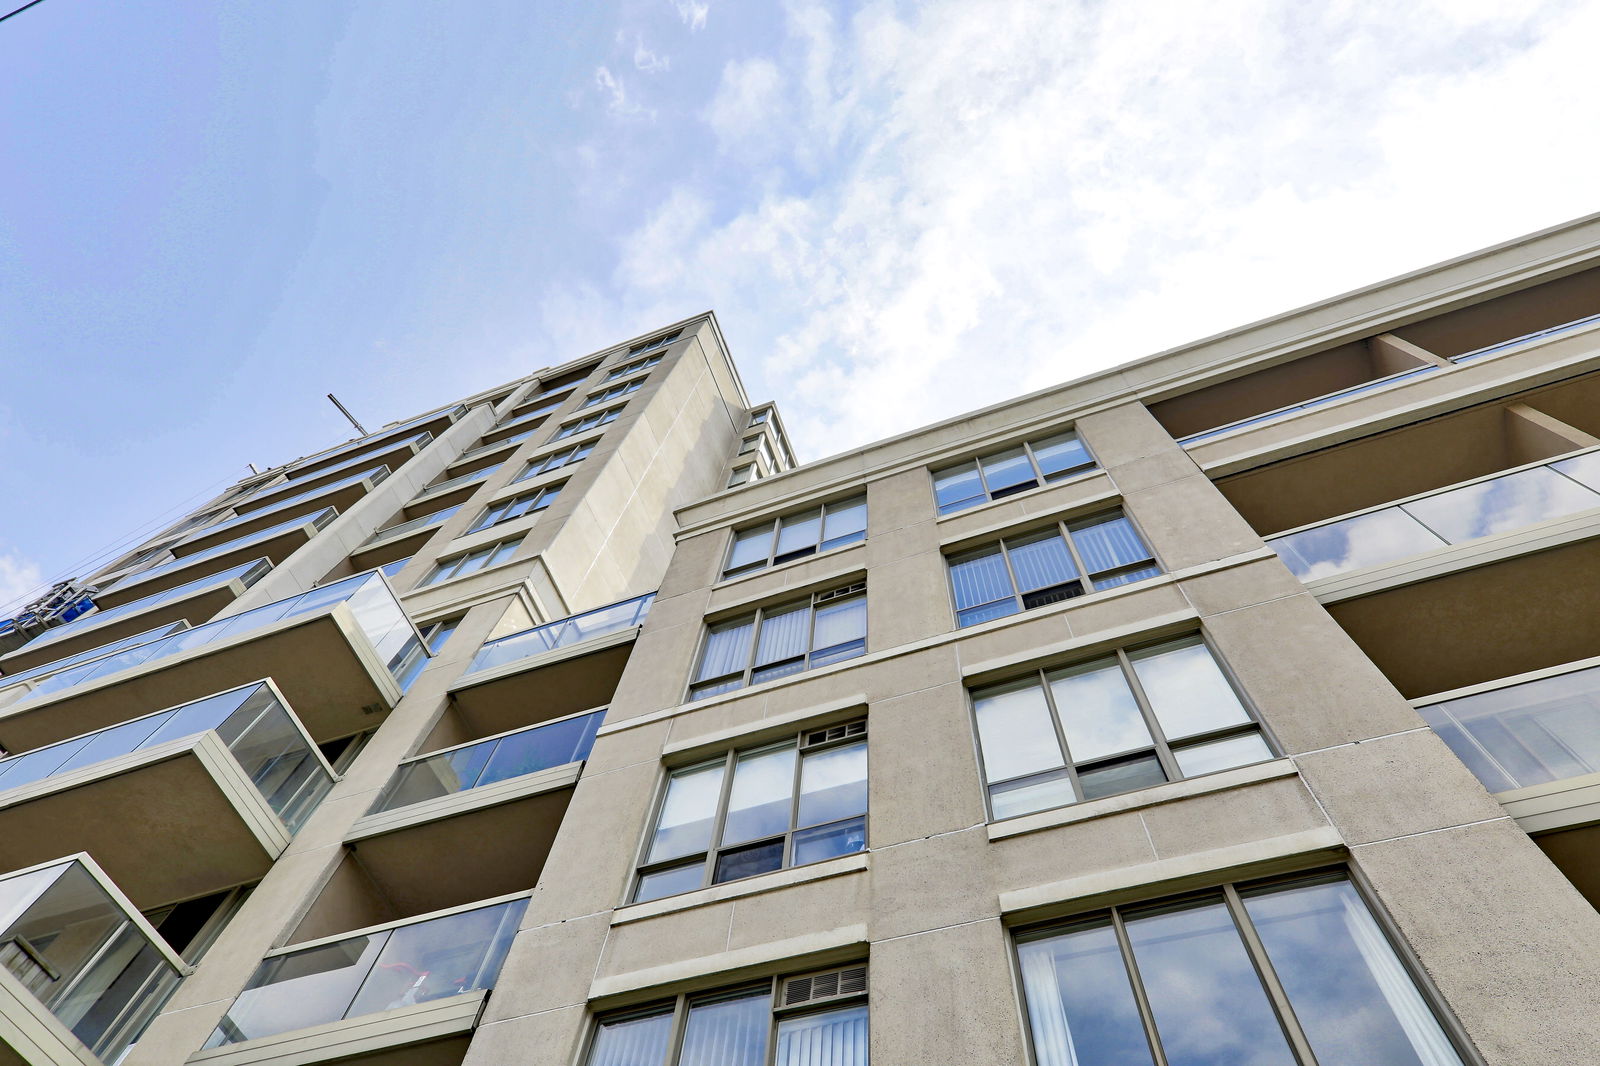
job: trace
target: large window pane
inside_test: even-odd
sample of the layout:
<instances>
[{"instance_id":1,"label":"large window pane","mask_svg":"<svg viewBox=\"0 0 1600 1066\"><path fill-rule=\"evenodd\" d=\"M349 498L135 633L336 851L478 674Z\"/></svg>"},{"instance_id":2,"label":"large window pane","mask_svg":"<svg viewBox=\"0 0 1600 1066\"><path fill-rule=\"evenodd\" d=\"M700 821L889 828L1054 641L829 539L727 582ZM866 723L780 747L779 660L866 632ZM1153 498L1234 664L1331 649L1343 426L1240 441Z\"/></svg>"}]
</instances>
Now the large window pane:
<instances>
[{"instance_id":1,"label":"large window pane","mask_svg":"<svg viewBox=\"0 0 1600 1066\"><path fill-rule=\"evenodd\" d=\"M861 814L867 807L867 746L865 741L819 751L808 755L802 761L797 826L811 826Z\"/></svg>"},{"instance_id":2,"label":"large window pane","mask_svg":"<svg viewBox=\"0 0 1600 1066\"><path fill-rule=\"evenodd\" d=\"M1079 762L1151 746L1152 739L1132 692L1116 659L1105 659L1050 673L1047 677L1072 757Z\"/></svg>"},{"instance_id":3,"label":"large window pane","mask_svg":"<svg viewBox=\"0 0 1600 1066\"><path fill-rule=\"evenodd\" d=\"M1073 525L1069 528L1084 564L1092 574L1140 562L1150 558L1150 553L1128 519L1121 515Z\"/></svg>"},{"instance_id":4,"label":"large window pane","mask_svg":"<svg viewBox=\"0 0 1600 1066\"><path fill-rule=\"evenodd\" d=\"M865 1004L841 1009L783 1019L778 1026L775 1066L868 1066L868 1013Z\"/></svg>"},{"instance_id":5,"label":"large window pane","mask_svg":"<svg viewBox=\"0 0 1600 1066\"><path fill-rule=\"evenodd\" d=\"M815 630L812 641L812 648L819 651L865 640L867 599L863 595L835 601L820 606L816 609ZM814 660L812 666L823 664Z\"/></svg>"},{"instance_id":6,"label":"large window pane","mask_svg":"<svg viewBox=\"0 0 1600 1066\"><path fill-rule=\"evenodd\" d=\"M1189 777L1268 760L1274 757L1264 739L1254 732L1175 749L1174 756L1183 775Z\"/></svg>"},{"instance_id":7,"label":"large window pane","mask_svg":"<svg viewBox=\"0 0 1600 1066\"><path fill-rule=\"evenodd\" d=\"M806 653L812 612L807 604L790 609L770 612L763 617L756 653L755 664L759 667L784 660L800 657Z\"/></svg>"},{"instance_id":8,"label":"large window pane","mask_svg":"<svg viewBox=\"0 0 1600 1066\"><path fill-rule=\"evenodd\" d=\"M673 1012L669 1010L644 1016L602 1022L598 1028L594 1044L587 1060L589 1066L663 1066L666 1060L672 1028Z\"/></svg>"},{"instance_id":9,"label":"large window pane","mask_svg":"<svg viewBox=\"0 0 1600 1066\"><path fill-rule=\"evenodd\" d=\"M671 777L647 861L654 862L703 851L708 848L722 786L724 766L719 763L697 769L679 772Z\"/></svg>"},{"instance_id":10,"label":"large window pane","mask_svg":"<svg viewBox=\"0 0 1600 1066\"><path fill-rule=\"evenodd\" d=\"M1024 593L1061 584L1077 577L1077 571L1065 542L1056 531L1041 535L1009 541L1007 547L1019 589Z\"/></svg>"},{"instance_id":11,"label":"large window pane","mask_svg":"<svg viewBox=\"0 0 1600 1066\"><path fill-rule=\"evenodd\" d=\"M1033 443L1032 447L1035 459L1043 475L1048 479L1084 467L1094 465L1086 449L1075 433L1069 432Z\"/></svg>"},{"instance_id":12,"label":"large window pane","mask_svg":"<svg viewBox=\"0 0 1600 1066\"><path fill-rule=\"evenodd\" d=\"M951 579L958 611L965 611L980 605L1006 601L1014 610L1014 592L1009 574L999 546L950 559Z\"/></svg>"},{"instance_id":13,"label":"large window pane","mask_svg":"<svg viewBox=\"0 0 1600 1066\"><path fill-rule=\"evenodd\" d=\"M865 537L867 525L867 505L865 495L853 499L829 505L826 512L823 534L823 548L833 547Z\"/></svg>"},{"instance_id":14,"label":"large window pane","mask_svg":"<svg viewBox=\"0 0 1600 1066\"><path fill-rule=\"evenodd\" d=\"M1321 1066L1459 1066L1461 1060L1353 886L1345 880L1253 891L1242 893L1247 911Z\"/></svg>"},{"instance_id":15,"label":"large window pane","mask_svg":"<svg viewBox=\"0 0 1600 1066\"><path fill-rule=\"evenodd\" d=\"M990 495L995 498L1037 484L1033 468L1021 446L981 459L983 471Z\"/></svg>"},{"instance_id":16,"label":"large window pane","mask_svg":"<svg viewBox=\"0 0 1600 1066\"><path fill-rule=\"evenodd\" d=\"M696 675L696 681L743 671L749 660L750 644L754 629L754 620L746 618L716 626L710 628L700 667Z\"/></svg>"},{"instance_id":17,"label":"large window pane","mask_svg":"<svg viewBox=\"0 0 1600 1066\"><path fill-rule=\"evenodd\" d=\"M1249 721L1248 714L1203 642L1195 637L1131 653L1130 657L1141 685L1168 740L1174 740Z\"/></svg>"},{"instance_id":18,"label":"large window pane","mask_svg":"<svg viewBox=\"0 0 1600 1066\"><path fill-rule=\"evenodd\" d=\"M982 502L986 497L975 462L969 462L937 472L935 476L935 492L939 513L949 513Z\"/></svg>"},{"instance_id":19,"label":"large window pane","mask_svg":"<svg viewBox=\"0 0 1600 1066\"><path fill-rule=\"evenodd\" d=\"M756 529L746 531L737 535L732 548L726 572L730 573L765 564L773 537L773 529L769 526L763 526Z\"/></svg>"},{"instance_id":20,"label":"large window pane","mask_svg":"<svg viewBox=\"0 0 1600 1066\"><path fill-rule=\"evenodd\" d=\"M1018 951L1027 1004L1028 1016L1038 1066L1142 1066L1153 1062L1116 936L1109 922L1018 946Z\"/></svg>"},{"instance_id":21,"label":"large window pane","mask_svg":"<svg viewBox=\"0 0 1600 1066\"><path fill-rule=\"evenodd\" d=\"M821 537L821 508L815 508L801 514L789 516L780 522L775 556L780 559L803 549L814 549Z\"/></svg>"},{"instance_id":22,"label":"large window pane","mask_svg":"<svg viewBox=\"0 0 1600 1066\"><path fill-rule=\"evenodd\" d=\"M1220 901L1128 917L1126 928L1169 1066L1297 1066L1284 1035L1226 907Z\"/></svg>"},{"instance_id":23,"label":"large window pane","mask_svg":"<svg viewBox=\"0 0 1600 1066\"><path fill-rule=\"evenodd\" d=\"M723 997L691 1004L678 1066L764 1066L770 1020L771 994L765 987L758 991L733 997Z\"/></svg>"},{"instance_id":24,"label":"large window pane","mask_svg":"<svg viewBox=\"0 0 1600 1066\"><path fill-rule=\"evenodd\" d=\"M974 692L973 697L987 781L991 783L1063 766L1064 762L1044 694L1038 684L1030 681L999 686Z\"/></svg>"},{"instance_id":25,"label":"large window pane","mask_svg":"<svg viewBox=\"0 0 1600 1066\"><path fill-rule=\"evenodd\" d=\"M754 753L740 757L736 763L721 843L727 845L785 833L790 825L790 807L794 789L795 747L787 746L780 749Z\"/></svg>"}]
</instances>

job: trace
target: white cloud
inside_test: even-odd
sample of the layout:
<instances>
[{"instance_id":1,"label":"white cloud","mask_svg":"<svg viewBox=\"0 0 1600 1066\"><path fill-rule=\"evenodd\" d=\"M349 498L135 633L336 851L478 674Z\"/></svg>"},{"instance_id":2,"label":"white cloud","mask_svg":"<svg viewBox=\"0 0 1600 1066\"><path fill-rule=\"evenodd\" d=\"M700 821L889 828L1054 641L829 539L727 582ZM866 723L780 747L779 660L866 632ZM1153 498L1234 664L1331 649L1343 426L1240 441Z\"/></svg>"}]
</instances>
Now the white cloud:
<instances>
[{"instance_id":1,"label":"white cloud","mask_svg":"<svg viewBox=\"0 0 1600 1066\"><path fill-rule=\"evenodd\" d=\"M623 242L609 299L629 323L715 306L757 396L779 396L804 454L814 457L1155 351L1591 210L1600 146L1585 133L1600 124L1585 43L1600 35L1600 7L1568 4L1284 5L1268 0L1094 6L1057 0L940 0L906 8L880 0L841 20L820 4L796 0L789 9L786 39L772 53L729 62L703 117L723 153L719 185L696 175L665 191L645 222Z\"/></svg>"},{"instance_id":2,"label":"white cloud","mask_svg":"<svg viewBox=\"0 0 1600 1066\"><path fill-rule=\"evenodd\" d=\"M672 0L673 6L684 23L692 30L704 29L709 11L709 2L705 0Z\"/></svg>"},{"instance_id":3,"label":"white cloud","mask_svg":"<svg viewBox=\"0 0 1600 1066\"><path fill-rule=\"evenodd\" d=\"M656 54L644 45L642 38L636 38L633 56L633 62L636 69L642 72L652 74L665 72L670 69L670 57Z\"/></svg>"},{"instance_id":4,"label":"white cloud","mask_svg":"<svg viewBox=\"0 0 1600 1066\"><path fill-rule=\"evenodd\" d=\"M36 594L46 582L37 564L10 551L0 551L0 617L8 617Z\"/></svg>"},{"instance_id":5,"label":"white cloud","mask_svg":"<svg viewBox=\"0 0 1600 1066\"><path fill-rule=\"evenodd\" d=\"M608 112L619 116L654 115L649 110L643 107L630 97L626 84L606 66L598 66L595 71L595 83L604 101Z\"/></svg>"}]
</instances>

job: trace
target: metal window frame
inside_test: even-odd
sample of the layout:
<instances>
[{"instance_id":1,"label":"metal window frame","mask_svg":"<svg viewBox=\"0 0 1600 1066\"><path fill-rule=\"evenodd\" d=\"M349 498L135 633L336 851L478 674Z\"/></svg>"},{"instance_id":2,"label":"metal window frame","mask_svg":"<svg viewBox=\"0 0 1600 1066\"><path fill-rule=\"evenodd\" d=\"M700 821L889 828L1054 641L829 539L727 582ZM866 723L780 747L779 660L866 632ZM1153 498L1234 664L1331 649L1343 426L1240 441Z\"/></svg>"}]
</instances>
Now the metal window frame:
<instances>
[{"instance_id":1,"label":"metal window frame","mask_svg":"<svg viewBox=\"0 0 1600 1066\"><path fill-rule=\"evenodd\" d=\"M631 394L642 388L645 382L645 378L616 383L596 392L590 393L579 406L577 410L584 410L601 404L607 401Z\"/></svg>"},{"instance_id":2,"label":"metal window frame","mask_svg":"<svg viewBox=\"0 0 1600 1066\"><path fill-rule=\"evenodd\" d=\"M689 1013L697 1005L753 996L764 986L768 1002L769 1025L763 1066L776 1066L778 1026L785 1019L861 1006L869 1002L868 991L829 999L823 1003L786 1006L782 1003L782 990L787 980L816 970L807 970L775 973L755 980L712 988L687 990L659 1000L594 1016L574 1060L574 1066L589 1066L602 1027L609 1022L670 1014L671 1019L663 1066L680 1066ZM827 967L831 970L869 964L862 960Z\"/></svg>"},{"instance_id":3,"label":"metal window frame","mask_svg":"<svg viewBox=\"0 0 1600 1066\"><path fill-rule=\"evenodd\" d=\"M794 868L794 836L799 832L861 818L865 828L870 826L870 809L846 819L803 825L798 824L802 774L805 758L817 753L869 741L870 731L805 746L804 737L818 728L814 726L798 731L790 737L744 748L731 748L721 756L666 770L663 774L642 842L628 898L631 903L646 875L692 864L698 855L702 870L700 889L744 879L737 878L722 882L715 880L716 867L723 854L782 839L782 858L777 870ZM784 832L724 845L721 841L725 828L734 777L740 759L787 748L795 752L791 785L787 827ZM702 771L720 764L724 768L706 850L649 863L647 859L672 780L676 776ZM853 724L866 718L858 718L842 724ZM870 781L870 747L868 777Z\"/></svg>"},{"instance_id":4,"label":"metal window frame","mask_svg":"<svg viewBox=\"0 0 1600 1066\"><path fill-rule=\"evenodd\" d=\"M1119 507L1073 518L1059 518L1048 526L1007 534L995 541L945 554L947 584L953 616L958 630L966 627L961 623L960 616L963 611L1005 602L1003 598L963 608L957 601L953 579L950 574L952 560L995 548L999 550L1011 587L1011 600L1015 608L1003 617L1035 609L1025 604L1010 553L1009 541L1018 541L1052 529L1065 542L1077 574L1075 578L1083 587L1083 596L1122 586L1118 585L1097 586L1097 581L1153 564L1163 574L1168 572L1155 553L1146 536L1126 509ZM1089 570L1072 534L1073 528L1099 522L1112 517L1125 519L1133 529L1147 554L1146 559L1095 572Z\"/></svg>"},{"instance_id":5,"label":"metal window frame","mask_svg":"<svg viewBox=\"0 0 1600 1066\"><path fill-rule=\"evenodd\" d=\"M626 357L631 359L642 354L670 344L681 338L683 334L683 328L678 328L629 348Z\"/></svg>"},{"instance_id":6,"label":"metal window frame","mask_svg":"<svg viewBox=\"0 0 1600 1066\"><path fill-rule=\"evenodd\" d=\"M1029 1061L1037 1066L1039 1061L1027 1008L1027 989L1021 978L1020 944L1046 940L1081 929L1110 925L1131 987L1141 1026L1155 1066L1169 1066L1127 928L1127 912L1159 908L1177 908L1206 901L1222 904L1240 939L1274 1017L1298 1066L1318 1066L1319 1062L1244 903L1242 893L1265 889L1287 890L1299 885L1345 882L1352 887L1426 1007L1464 1066L1483 1066L1483 1060L1439 992L1426 975L1399 930L1360 871L1352 865L1315 867L1295 872L1222 883L1173 895L1121 903L1066 918L1015 928L1010 937L1010 953Z\"/></svg>"},{"instance_id":7,"label":"metal window frame","mask_svg":"<svg viewBox=\"0 0 1600 1066\"><path fill-rule=\"evenodd\" d=\"M657 354L641 359L635 359L615 367L602 379L602 383L608 383L641 371L652 368L660 363L664 359L664 354Z\"/></svg>"},{"instance_id":8,"label":"metal window frame","mask_svg":"<svg viewBox=\"0 0 1600 1066\"><path fill-rule=\"evenodd\" d=\"M810 658L819 650L815 645L815 632L818 597L827 596L858 584L862 586L857 594L865 603L866 597L866 583L862 581L813 593L803 601L790 601L758 607L749 614L742 613L704 627L700 646L688 687L687 702L708 696L695 696L694 691L698 686L724 683L738 678L739 684L725 691L736 691L758 683L752 680L757 667L755 661L759 647L761 631L767 617L772 614L787 612L803 602L807 604L808 616L805 650L799 658L802 663L797 673L811 669ZM740 670L703 678L695 677L703 663L712 628L740 621L747 617L751 619L752 633L745 664ZM792 656L778 662L787 662L797 658ZM769 668L778 663L762 664ZM865 654L865 633L862 639Z\"/></svg>"},{"instance_id":9,"label":"metal window frame","mask_svg":"<svg viewBox=\"0 0 1600 1066\"><path fill-rule=\"evenodd\" d=\"M435 569L416 587L421 588L439 584L477 571L488 565L487 561L500 549L509 544L521 544L522 535L475 548L448 559L442 559L435 563ZM467 570L460 570L461 564L474 555L486 549L484 563Z\"/></svg>"},{"instance_id":10,"label":"metal window frame","mask_svg":"<svg viewBox=\"0 0 1600 1066\"><path fill-rule=\"evenodd\" d=\"M1097 457L1074 425L1038 438L1027 439L939 468L928 467L934 494L936 516L941 517L1026 491L1062 481L1075 475L1100 468ZM985 461L1020 446L1034 475L1034 485L1014 489L997 498L993 493L983 466ZM1070 433L1089 456L1087 463L1061 472L1053 476L1045 476L1036 456L1034 446L1037 441ZM972 497L972 501L948 511L939 510L937 485L940 475L969 464L975 465L983 497Z\"/></svg>"},{"instance_id":11,"label":"metal window frame","mask_svg":"<svg viewBox=\"0 0 1600 1066\"><path fill-rule=\"evenodd\" d=\"M540 512L548 507L564 488L568 482L562 481L543 486L487 505L481 515L464 531L463 535L476 533L500 524ZM531 501L528 506L518 512L516 506L525 501Z\"/></svg>"},{"instance_id":12,"label":"metal window frame","mask_svg":"<svg viewBox=\"0 0 1600 1066\"><path fill-rule=\"evenodd\" d=\"M868 505L868 495L864 487L861 492L850 496L814 504L803 509L776 516L765 524L769 527L768 548L764 562L747 564L735 573L729 572L735 547L743 535L762 529L761 525L750 526L740 530L733 530L724 554L724 564L718 580L722 581L764 571L778 565L814 557L864 541L867 531L862 531L861 537L829 548L824 548L827 519L832 509L853 506L858 499L863 506ZM814 509L818 512L817 540L810 551L779 561L777 557L777 545L785 521L807 514Z\"/></svg>"},{"instance_id":13,"label":"metal window frame","mask_svg":"<svg viewBox=\"0 0 1600 1066\"><path fill-rule=\"evenodd\" d=\"M607 409L561 425L551 439L552 441L567 439L581 432L586 432L614 422L620 415L626 404Z\"/></svg>"},{"instance_id":14,"label":"metal window frame","mask_svg":"<svg viewBox=\"0 0 1600 1066\"><path fill-rule=\"evenodd\" d=\"M590 455L596 445L596 441L586 441L528 461L522 472L517 475L509 484L516 484L581 461Z\"/></svg>"},{"instance_id":15,"label":"metal window frame","mask_svg":"<svg viewBox=\"0 0 1600 1066\"><path fill-rule=\"evenodd\" d=\"M1195 638L1205 648L1247 716L1245 720L1183 738L1178 747L1185 748L1253 733L1260 736L1275 759L1282 750L1205 630L1168 636L1115 648L1109 653L1070 662L1035 668L1027 674L979 686L978 691L1028 681L1042 692L1063 762L1062 766L993 782L988 781L981 734L978 728L975 689L967 688L967 699L989 823L1040 812L1035 810L998 819L994 812L994 786L1054 775L1067 777L1075 798L1069 803L1039 809L1058 810L1092 801L1086 798L1080 781L1080 771L1091 770L1154 753L1169 783L1192 778L1181 771L1172 748L1132 663L1139 652ZM1115 660L1135 701L1153 743L1078 761L1074 759L1048 677L1051 673ZM1106 795L1124 795L1143 790L1139 788Z\"/></svg>"}]
</instances>

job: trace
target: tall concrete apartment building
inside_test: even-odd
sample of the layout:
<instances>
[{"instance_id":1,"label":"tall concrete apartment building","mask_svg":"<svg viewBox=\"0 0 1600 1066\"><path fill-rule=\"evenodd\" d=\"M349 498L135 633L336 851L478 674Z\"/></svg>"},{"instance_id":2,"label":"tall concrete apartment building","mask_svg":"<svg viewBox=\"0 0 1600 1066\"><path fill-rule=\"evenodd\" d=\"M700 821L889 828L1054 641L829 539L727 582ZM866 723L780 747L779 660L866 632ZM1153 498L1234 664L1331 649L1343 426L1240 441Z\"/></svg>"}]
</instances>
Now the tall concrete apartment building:
<instances>
[{"instance_id":1,"label":"tall concrete apartment building","mask_svg":"<svg viewBox=\"0 0 1600 1066\"><path fill-rule=\"evenodd\" d=\"M710 314L669 326L249 478L93 576L89 609L0 656L0 1064L446 1066L1586 1066L1600 1058L1600 215L823 460L795 466L776 408L750 402Z\"/></svg>"}]
</instances>

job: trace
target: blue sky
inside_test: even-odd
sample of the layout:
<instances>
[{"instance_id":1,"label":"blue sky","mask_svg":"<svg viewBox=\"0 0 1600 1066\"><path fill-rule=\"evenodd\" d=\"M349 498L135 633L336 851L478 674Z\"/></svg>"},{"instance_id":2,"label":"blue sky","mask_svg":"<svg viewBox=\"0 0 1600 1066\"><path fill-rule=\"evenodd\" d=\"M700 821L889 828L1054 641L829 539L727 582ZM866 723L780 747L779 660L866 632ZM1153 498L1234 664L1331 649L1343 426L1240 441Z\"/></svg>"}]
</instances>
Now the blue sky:
<instances>
[{"instance_id":1,"label":"blue sky","mask_svg":"<svg viewBox=\"0 0 1600 1066\"><path fill-rule=\"evenodd\" d=\"M257 465L273 465L349 436L326 392L333 391L370 427L705 309L715 308L754 398L779 397L802 459L834 452L1595 210L1600 116L1589 45L1600 36L1600 5L1577 3L1084 3L1008 0L861 3L637 0L529 4L524 0L235 0L222 4L49 0L0 25L0 602L86 568L86 561Z\"/></svg>"}]
</instances>

